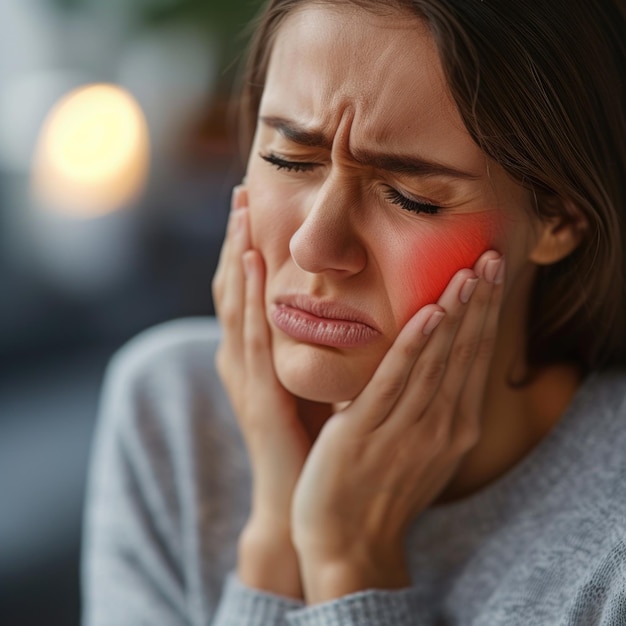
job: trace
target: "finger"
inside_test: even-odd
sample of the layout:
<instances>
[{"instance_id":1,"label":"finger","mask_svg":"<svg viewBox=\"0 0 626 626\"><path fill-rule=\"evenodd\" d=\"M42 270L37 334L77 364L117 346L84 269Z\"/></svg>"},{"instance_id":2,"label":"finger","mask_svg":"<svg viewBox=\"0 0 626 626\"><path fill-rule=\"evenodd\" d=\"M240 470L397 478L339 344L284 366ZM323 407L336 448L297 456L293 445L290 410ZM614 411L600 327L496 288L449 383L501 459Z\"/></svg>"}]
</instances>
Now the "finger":
<instances>
[{"instance_id":1,"label":"finger","mask_svg":"<svg viewBox=\"0 0 626 626\"><path fill-rule=\"evenodd\" d=\"M223 344L232 354L243 358L243 332L246 284L242 259L243 253L250 248L248 209L238 209L235 218L236 222L232 240L231 249L227 260L225 276L225 285L219 311L219 317L224 330L223 337Z\"/></svg>"},{"instance_id":2,"label":"finger","mask_svg":"<svg viewBox=\"0 0 626 626\"><path fill-rule=\"evenodd\" d=\"M496 252L490 251L487 255L483 255L475 267L479 280L452 341L444 375L431 405L434 410L430 413L435 416L455 413L470 370L473 366L478 351L488 353L493 344L483 337L483 330L493 291L493 280L501 259L494 256Z\"/></svg>"},{"instance_id":3,"label":"finger","mask_svg":"<svg viewBox=\"0 0 626 626\"><path fill-rule=\"evenodd\" d=\"M215 292L215 298L219 307L230 286L233 270L241 271L241 261L242 249L249 247L248 235L242 231L247 225L247 220L242 217L242 212L247 212L247 192L243 186L235 187L232 200L232 210L229 217L225 240L221 251L214 282Z\"/></svg>"},{"instance_id":4,"label":"finger","mask_svg":"<svg viewBox=\"0 0 626 626\"><path fill-rule=\"evenodd\" d=\"M230 249L230 243L235 226L235 212L247 203L247 194L243 185L234 187L231 197L231 207L225 235L212 285L214 300L220 300L224 282L224 274L226 270L226 262Z\"/></svg>"},{"instance_id":5,"label":"finger","mask_svg":"<svg viewBox=\"0 0 626 626\"><path fill-rule=\"evenodd\" d=\"M500 253L494 250L490 250L480 256L473 268L477 277L484 277L491 283L493 283L495 278L495 272L491 270L498 271L497 262L503 257ZM496 262L495 266L492 262Z\"/></svg>"},{"instance_id":6,"label":"finger","mask_svg":"<svg viewBox=\"0 0 626 626\"><path fill-rule=\"evenodd\" d=\"M220 303L226 282L225 275L228 265L228 259L232 254L231 250L232 246L231 244L236 225L236 216L237 210L247 205L247 193L244 186L240 185L234 188L231 198L231 210L228 221L226 231L214 277L212 283L212 291L214 303L217 310Z\"/></svg>"},{"instance_id":7,"label":"finger","mask_svg":"<svg viewBox=\"0 0 626 626\"><path fill-rule=\"evenodd\" d=\"M490 302L491 286L481 285L481 280L468 278L469 283L455 289L453 280L440 299L439 304L448 308L447 318L437 331L414 367L407 385L407 393L399 400L395 410L397 415L391 422L390 428L405 429L417 421L430 416L438 433L452 433L454 414L466 381L471 361L475 356L471 337L477 332L479 336L485 324L486 302ZM489 263L500 258L500 254L492 249L482 255L474 266L474 276L482 276Z\"/></svg>"},{"instance_id":8,"label":"finger","mask_svg":"<svg viewBox=\"0 0 626 626\"><path fill-rule=\"evenodd\" d=\"M466 452L476 444L480 426L478 417L459 418L459 408L466 402L463 393L470 390L470 385L479 384L478 380L470 379L479 351L488 363L493 344L485 332L493 318L495 305L496 319L499 303L493 303L494 288L484 277L485 268L491 267L488 257L481 266L476 268L481 274L481 279L467 306L447 353L446 364L440 383L431 396L431 401L426 407L422 405L422 412L416 412L414 407L427 396L415 369L407 386L408 391L399 401L395 409L394 418L384 425L389 436L397 436L398 432L406 433L410 427L420 422L420 437L455 454ZM484 386L474 388L469 400L479 407L482 400ZM463 414L469 415L464 407Z\"/></svg>"},{"instance_id":9,"label":"finger","mask_svg":"<svg viewBox=\"0 0 626 626\"><path fill-rule=\"evenodd\" d=\"M491 296L486 313L482 336L477 348L474 360L467 376L459 402L459 414L465 423L458 425L469 431L477 432L480 427L480 421L483 409L484 391L486 387L491 366L498 330L501 305L504 288L505 262L503 259L495 274L492 274L493 284Z\"/></svg>"},{"instance_id":10,"label":"finger","mask_svg":"<svg viewBox=\"0 0 626 626\"><path fill-rule=\"evenodd\" d=\"M420 320L426 328L427 321L421 317L423 309L404 327L370 382L349 409L350 414L357 411L362 412L358 420L367 429L372 430L381 426L400 401L406 409L407 416L403 419L398 416L394 417L397 427L402 428L407 419L414 421L423 411L431 399L444 372L446 355L466 304L461 299L466 300L477 280L472 270L465 269L455 274L434 310L445 311L445 316L438 315L433 321L438 320L438 329L431 339L417 328ZM434 339L437 351L431 348Z\"/></svg>"},{"instance_id":11,"label":"finger","mask_svg":"<svg viewBox=\"0 0 626 626\"><path fill-rule=\"evenodd\" d=\"M379 365L372 378L363 390L341 414L354 424L355 428L371 431L377 428L386 418L403 392L412 367L422 351L435 327L441 322L445 314L438 305L429 305L419 310L403 328Z\"/></svg>"},{"instance_id":12,"label":"finger","mask_svg":"<svg viewBox=\"0 0 626 626\"><path fill-rule=\"evenodd\" d=\"M271 338L264 307L264 270L263 261L257 250L248 250L243 256L243 263L245 270L245 301L244 324L243 332L245 369L250 380L258 384L261 393L268 390L266 382L274 378L268 378L268 374L273 372L273 364L271 354ZM259 396L259 403L264 402Z\"/></svg>"},{"instance_id":13,"label":"finger","mask_svg":"<svg viewBox=\"0 0 626 626\"><path fill-rule=\"evenodd\" d=\"M446 311L446 316L426 345L412 368L406 392L399 400L391 427L405 429L415 422L421 420L426 409L438 392L447 368L453 342L470 300L478 282L476 275L472 270L461 270L454 277L437 303Z\"/></svg>"}]
</instances>

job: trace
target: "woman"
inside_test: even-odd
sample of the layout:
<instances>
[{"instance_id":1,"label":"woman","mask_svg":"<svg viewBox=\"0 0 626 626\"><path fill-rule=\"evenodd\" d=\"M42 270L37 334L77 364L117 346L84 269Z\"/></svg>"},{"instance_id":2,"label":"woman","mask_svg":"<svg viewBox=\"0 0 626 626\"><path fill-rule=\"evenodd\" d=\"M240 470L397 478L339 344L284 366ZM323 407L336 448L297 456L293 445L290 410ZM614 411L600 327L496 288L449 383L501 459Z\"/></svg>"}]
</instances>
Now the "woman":
<instances>
[{"instance_id":1,"label":"woman","mask_svg":"<svg viewBox=\"0 0 626 626\"><path fill-rule=\"evenodd\" d=\"M626 624L625 470L626 412L623 257L626 163L624 8L617 1L583 2L428 0L271 0L257 24L245 81L244 105L251 143L245 181L233 194L233 209L213 289L221 328L207 320L186 320L151 331L118 354L107 381L90 482L84 553L85 624L127 624L603 624Z\"/></svg>"}]
</instances>

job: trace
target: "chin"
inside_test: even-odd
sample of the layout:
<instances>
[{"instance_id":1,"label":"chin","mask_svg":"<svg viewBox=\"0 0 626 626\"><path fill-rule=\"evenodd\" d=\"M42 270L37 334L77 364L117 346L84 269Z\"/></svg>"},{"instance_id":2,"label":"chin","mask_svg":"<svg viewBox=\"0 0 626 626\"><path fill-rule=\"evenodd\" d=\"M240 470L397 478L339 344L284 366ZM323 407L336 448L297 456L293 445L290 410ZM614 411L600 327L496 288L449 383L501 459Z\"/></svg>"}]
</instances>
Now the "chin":
<instances>
[{"instance_id":1,"label":"chin","mask_svg":"<svg viewBox=\"0 0 626 626\"><path fill-rule=\"evenodd\" d=\"M369 368L362 358L348 356L333 349L313 346L305 344L299 344L291 348L276 348L273 355L276 374L280 382L290 393L301 398L322 403L340 403L353 400L364 388L373 373L375 366Z\"/></svg>"}]
</instances>

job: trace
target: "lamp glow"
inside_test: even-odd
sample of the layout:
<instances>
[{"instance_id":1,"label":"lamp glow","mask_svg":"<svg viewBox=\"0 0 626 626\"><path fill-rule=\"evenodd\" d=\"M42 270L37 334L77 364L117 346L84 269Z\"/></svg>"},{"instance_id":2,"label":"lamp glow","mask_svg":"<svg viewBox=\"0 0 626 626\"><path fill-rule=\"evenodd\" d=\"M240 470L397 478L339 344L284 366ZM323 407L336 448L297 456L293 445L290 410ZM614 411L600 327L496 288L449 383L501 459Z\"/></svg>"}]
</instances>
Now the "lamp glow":
<instances>
[{"instance_id":1,"label":"lamp glow","mask_svg":"<svg viewBox=\"0 0 626 626\"><path fill-rule=\"evenodd\" d=\"M113 85L98 84L80 88L70 93L54 106L43 126L35 153L33 165L33 192L41 205L63 213L85 217L95 217L130 205L144 191L149 169L149 136L146 122L140 107L130 94Z\"/></svg>"}]
</instances>

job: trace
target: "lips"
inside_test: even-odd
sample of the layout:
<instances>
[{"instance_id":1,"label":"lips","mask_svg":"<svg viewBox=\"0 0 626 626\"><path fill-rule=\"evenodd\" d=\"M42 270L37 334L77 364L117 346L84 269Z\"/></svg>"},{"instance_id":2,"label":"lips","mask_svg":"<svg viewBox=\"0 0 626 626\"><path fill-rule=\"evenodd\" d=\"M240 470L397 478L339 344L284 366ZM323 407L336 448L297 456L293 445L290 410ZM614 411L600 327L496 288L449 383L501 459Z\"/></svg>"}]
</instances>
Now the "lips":
<instances>
[{"instance_id":1,"label":"lips","mask_svg":"<svg viewBox=\"0 0 626 626\"><path fill-rule=\"evenodd\" d=\"M271 310L270 317L276 327L294 339L305 342L339 348L358 347L369 344L378 338L381 332L370 318L360 311L342 303L315 300L307 296L295 294L277 298Z\"/></svg>"}]
</instances>

